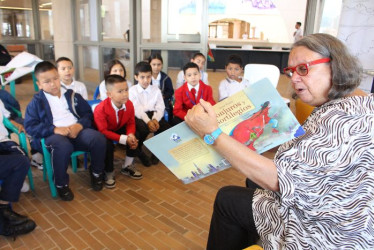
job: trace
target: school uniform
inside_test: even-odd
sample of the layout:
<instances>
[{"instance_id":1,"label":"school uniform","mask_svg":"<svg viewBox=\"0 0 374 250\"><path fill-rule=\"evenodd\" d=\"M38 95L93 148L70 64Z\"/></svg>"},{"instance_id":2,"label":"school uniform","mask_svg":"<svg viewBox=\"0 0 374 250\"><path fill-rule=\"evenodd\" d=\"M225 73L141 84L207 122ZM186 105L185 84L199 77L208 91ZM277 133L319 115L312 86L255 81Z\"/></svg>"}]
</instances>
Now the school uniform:
<instances>
[{"instance_id":1,"label":"school uniform","mask_svg":"<svg viewBox=\"0 0 374 250\"><path fill-rule=\"evenodd\" d=\"M151 120L156 119L159 123L160 126L158 131L154 132L157 134L162 132L170 128L169 124L165 121L164 116L165 107L164 102L161 91L157 86L151 85L144 89L138 84L131 87L129 91L129 98L132 102L134 106L135 112L135 116L136 130L139 136L138 141L140 151L144 141L150 132L147 124Z\"/></svg>"},{"instance_id":2,"label":"school uniform","mask_svg":"<svg viewBox=\"0 0 374 250\"><path fill-rule=\"evenodd\" d=\"M130 157L138 156L139 152L138 148L136 149L131 149L127 143L127 138L129 134L134 134L136 137L135 115L134 107L131 101L129 100L119 108L115 106L110 98L106 98L106 99L96 106L94 113L94 118L95 124L99 132L105 135L107 141L107 145L105 163L105 173L113 172L114 168L113 164L114 154L114 148L113 141L117 142L121 144L126 145L126 155Z\"/></svg>"},{"instance_id":3,"label":"school uniform","mask_svg":"<svg viewBox=\"0 0 374 250\"><path fill-rule=\"evenodd\" d=\"M226 78L220 82L219 87L219 101L220 101L250 86L250 82L246 79L242 78L242 81L240 82L231 79L227 77L228 78Z\"/></svg>"},{"instance_id":4,"label":"school uniform","mask_svg":"<svg viewBox=\"0 0 374 250\"><path fill-rule=\"evenodd\" d=\"M48 149L51 153L54 180L57 187L62 187L68 185L69 181L67 170L70 160L70 156L72 152L77 150L90 152L91 158L91 169L92 173L100 175L104 169L104 162L106 146L105 141L105 137L100 133L92 128L93 116L91 108L87 102L78 94L71 90L65 90L61 87L61 96L59 97L40 91L36 94L28 105L26 111L24 124L27 132L32 138L31 143L35 149L42 153L40 140L45 137L45 142ZM54 128L68 126L76 123L82 124L83 128L75 139L71 138L54 133Z\"/></svg>"},{"instance_id":5,"label":"school uniform","mask_svg":"<svg viewBox=\"0 0 374 250\"><path fill-rule=\"evenodd\" d=\"M185 82L186 82L184 78L184 73L182 69L178 74L177 77L176 85L176 89L180 88ZM207 72L200 70L201 78L199 79L207 85L209 85L208 79L208 75Z\"/></svg>"},{"instance_id":6,"label":"school uniform","mask_svg":"<svg viewBox=\"0 0 374 250\"><path fill-rule=\"evenodd\" d=\"M66 85L61 81L60 80L61 86L61 87L65 89L65 90L70 89L79 94L86 100L88 99L87 89L84 83L79 81L73 80L73 81L70 85Z\"/></svg>"},{"instance_id":7,"label":"school uniform","mask_svg":"<svg viewBox=\"0 0 374 250\"><path fill-rule=\"evenodd\" d=\"M175 101L173 113L175 118L176 117L183 121L186 114L188 110L198 103L199 103L200 99L207 101L213 105L216 103L213 98L213 93L211 87L205 84L200 80L198 84L193 88L197 88L195 97L190 90L194 87L186 82L182 87L181 87L175 91Z\"/></svg>"}]
</instances>

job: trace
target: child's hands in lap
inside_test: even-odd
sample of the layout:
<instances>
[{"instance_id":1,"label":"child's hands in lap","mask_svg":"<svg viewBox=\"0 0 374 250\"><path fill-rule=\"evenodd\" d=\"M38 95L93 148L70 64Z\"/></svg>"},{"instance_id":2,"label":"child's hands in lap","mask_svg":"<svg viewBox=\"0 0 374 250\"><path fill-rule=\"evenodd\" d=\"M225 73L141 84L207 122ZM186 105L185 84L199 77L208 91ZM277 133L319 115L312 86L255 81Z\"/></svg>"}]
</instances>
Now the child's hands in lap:
<instances>
[{"instance_id":1,"label":"child's hands in lap","mask_svg":"<svg viewBox=\"0 0 374 250\"><path fill-rule=\"evenodd\" d=\"M136 149L138 145L138 141L134 135L133 134L129 134L127 138L127 143L131 149Z\"/></svg>"},{"instance_id":2,"label":"child's hands in lap","mask_svg":"<svg viewBox=\"0 0 374 250\"><path fill-rule=\"evenodd\" d=\"M77 123L75 124L74 124L70 126L69 125L70 133L67 135L71 138L76 138L79 133L83 128L83 126L81 124Z\"/></svg>"},{"instance_id":3,"label":"child's hands in lap","mask_svg":"<svg viewBox=\"0 0 374 250\"><path fill-rule=\"evenodd\" d=\"M64 136L68 136L70 132L70 131L69 127L55 127L54 129L54 133L57 134Z\"/></svg>"},{"instance_id":4,"label":"child's hands in lap","mask_svg":"<svg viewBox=\"0 0 374 250\"><path fill-rule=\"evenodd\" d=\"M150 120L147 124L150 131L151 133L152 131L152 133L157 131L156 126L153 121L154 120Z\"/></svg>"},{"instance_id":5,"label":"child's hands in lap","mask_svg":"<svg viewBox=\"0 0 374 250\"><path fill-rule=\"evenodd\" d=\"M160 126L159 123L156 119L154 119L152 120L156 127L156 132L158 130Z\"/></svg>"}]
</instances>

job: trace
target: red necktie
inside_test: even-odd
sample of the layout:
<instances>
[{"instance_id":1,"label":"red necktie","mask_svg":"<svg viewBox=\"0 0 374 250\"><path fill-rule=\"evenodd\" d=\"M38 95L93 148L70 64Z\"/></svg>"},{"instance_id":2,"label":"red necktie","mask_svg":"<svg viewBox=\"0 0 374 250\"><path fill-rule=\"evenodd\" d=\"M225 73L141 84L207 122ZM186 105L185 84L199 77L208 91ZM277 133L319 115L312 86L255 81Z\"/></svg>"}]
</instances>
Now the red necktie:
<instances>
[{"instance_id":1,"label":"red necktie","mask_svg":"<svg viewBox=\"0 0 374 250\"><path fill-rule=\"evenodd\" d=\"M123 118L124 113L124 109L120 109L118 112L118 120L117 125L119 125Z\"/></svg>"},{"instance_id":2,"label":"red necktie","mask_svg":"<svg viewBox=\"0 0 374 250\"><path fill-rule=\"evenodd\" d=\"M197 89L193 88L191 90L192 95L192 99L195 103L196 105L196 90Z\"/></svg>"}]
</instances>

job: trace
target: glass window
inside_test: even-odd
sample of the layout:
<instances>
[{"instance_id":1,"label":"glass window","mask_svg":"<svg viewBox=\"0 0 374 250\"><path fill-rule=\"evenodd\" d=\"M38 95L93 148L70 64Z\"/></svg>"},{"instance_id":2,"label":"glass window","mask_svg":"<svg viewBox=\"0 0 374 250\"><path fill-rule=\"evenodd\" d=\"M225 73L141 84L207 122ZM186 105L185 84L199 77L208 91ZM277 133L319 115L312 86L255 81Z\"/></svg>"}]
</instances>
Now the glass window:
<instances>
[{"instance_id":1,"label":"glass window","mask_svg":"<svg viewBox=\"0 0 374 250\"><path fill-rule=\"evenodd\" d=\"M97 83L97 85L100 81L100 74L99 69L100 71L99 62L99 52L98 47L94 46L78 46L78 60L77 67L79 67L79 71L80 81L87 82Z\"/></svg>"},{"instance_id":2,"label":"glass window","mask_svg":"<svg viewBox=\"0 0 374 250\"><path fill-rule=\"evenodd\" d=\"M171 50L167 51L155 50L143 50L142 53L142 58L147 61L151 54L157 53L161 54L161 55L163 59L163 66L162 71L169 75L173 83L174 87L175 89L176 87L176 82L179 71L181 71L184 65L189 62L193 55L200 51L196 51L190 50L192 51L182 50Z\"/></svg>"},{"instance_id":3,"label":"glass window","mask_svg":"<svg viewBox=\"0 0 374 250\"><path fill-rule=\"evenodd\" d=\"M1 26L0 26L2 38L29 38L34 39L34 34L33 19L31 1L23 0L18 1L0 1L0 16Z\"/></svg>"},{"instance_id":4,"label":"glass window","mask_svg":"<svg viewBox=\"0 0 374 250\"><path fill-rule=\"evenodd\" d=\"M104 41L118 41L122 42L124 41L129 42L130 36L129 31L130 26L129 24L130 18L129 14L130 12L129 0L102 0L101 10L102 26L103 24L102 31L102 36Z\"/></svg>"},{"instance_id":5,"label":"glass window","mask_svg":"<svg viewBox=\"0 0 374 250\"><path fill-rule=\"evenodd\" d=\"M203 1L191 0L175 0L171 1L161 0L142 0L141 12L142 28L142 43L161 43L180 42L199 43L200 41L201 26L202 20L202 9ZM166 9L168 13L163 13Z\"/></svg>"},{"instance_id":6,"label":"glass window","mask_svg":"<svg viewBox=\"0 0 374 250\"><path fill-rule=\"evenodd\" d=\"M342 0L330 0L328 1L324 1L323 11L322 14L320 27L319 32L322 33L326 33L332 35L336 37L338 32L340 17L341 10L342 6Z\"/></svg>"},{"instance_id":7,"label":"glass window","mask_svg":"<svg viewBox=\"0 0 374 250\"><path fill-rule=\"evenodd\" d=\"M97 26L97 9L96 0L77 0L76 3L76 16L77 24L76 28L77 32L77 37L79 41L98 41Z\"/></svg>"},{"instance_id":8,"label":"glass window","mask_svg":"<svg viewBox=\"0 0 374 250\"><path fill-rule=\"evenodd\" d=\"M133 80L129 78L132 72L132 68L130 62L130 54L128 49L116 48L103 48L103 53L104 71L109 69L107 67L108 62L114 59L118 59L125 66L126 72L126 79L131 80L129 81L133 82ZM104 76L104 72L100 75Z\"/></svg>"},{"instance_id":9,"label":"glass window","mask_svg":"<svg viewBox=\"0 0 374 250\"><path fill-rule=\"evenodd\" d=\"M39 0L39 7L40 21L41 39L44 40L53 40L53 27L52 8L52 4L51 0Z\"/></svg>"},{"instance_id":10,"label":"glass window","mask_svg":"<svg viewBox=\"0 0 374 250\"><path fill-rule=\"evenodd\" d=\"M55 61L54 44L43 44L43 60L54 61Z\"/></svg>"},{"instance_id":11,"label":"glass window","mask_svg":"<svg viewBox=\"0 0 374 250\"><path fill-rule=\"evenodd\" d=\"M222 43L229 41L234 45L236 44L240 46L247 40L250 42L292 43L293 39L292 35L294 31L295 22L305 20L306 0L301 0L297 1L287 0L278 1L272 0L258 0L254 1L232 0L209 0L208 8L209 42L220 45Z\"/></svg>"}]
</instances>

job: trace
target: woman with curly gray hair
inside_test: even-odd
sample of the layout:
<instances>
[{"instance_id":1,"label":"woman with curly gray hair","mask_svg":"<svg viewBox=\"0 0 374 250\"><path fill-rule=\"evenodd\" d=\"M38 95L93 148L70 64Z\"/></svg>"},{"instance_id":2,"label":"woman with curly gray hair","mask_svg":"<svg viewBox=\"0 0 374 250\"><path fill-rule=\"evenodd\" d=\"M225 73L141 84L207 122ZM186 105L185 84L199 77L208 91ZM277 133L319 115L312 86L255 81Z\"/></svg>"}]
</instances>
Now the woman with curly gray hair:
<instances>
[{"instance_id":1,"label":"woman with curly gray hair","mask_svg":"<svg viewBox=\"0 0 374 250\"><path fill-rule=\"evenodd\" d=\"M305 134L280 146L273 161L260 155L223 133L216 137L213 147L237 169L262 188L254 188L231 186L221 188L216 197L208 241L207 249L242 249L255 243L259 236L265 249L374 249L374 210L373 206L374 188L374 97L357 89L361 75L361 66L341 41L327 34L314 34L305 37L293 45L285 73L290 77L292 86L296 94L303 102L316 107L303 125ZM200 136L219 130L215 112L209 103L202 101L190 110L185 119L188 125Z\"/></svg>"}]
</instances>

